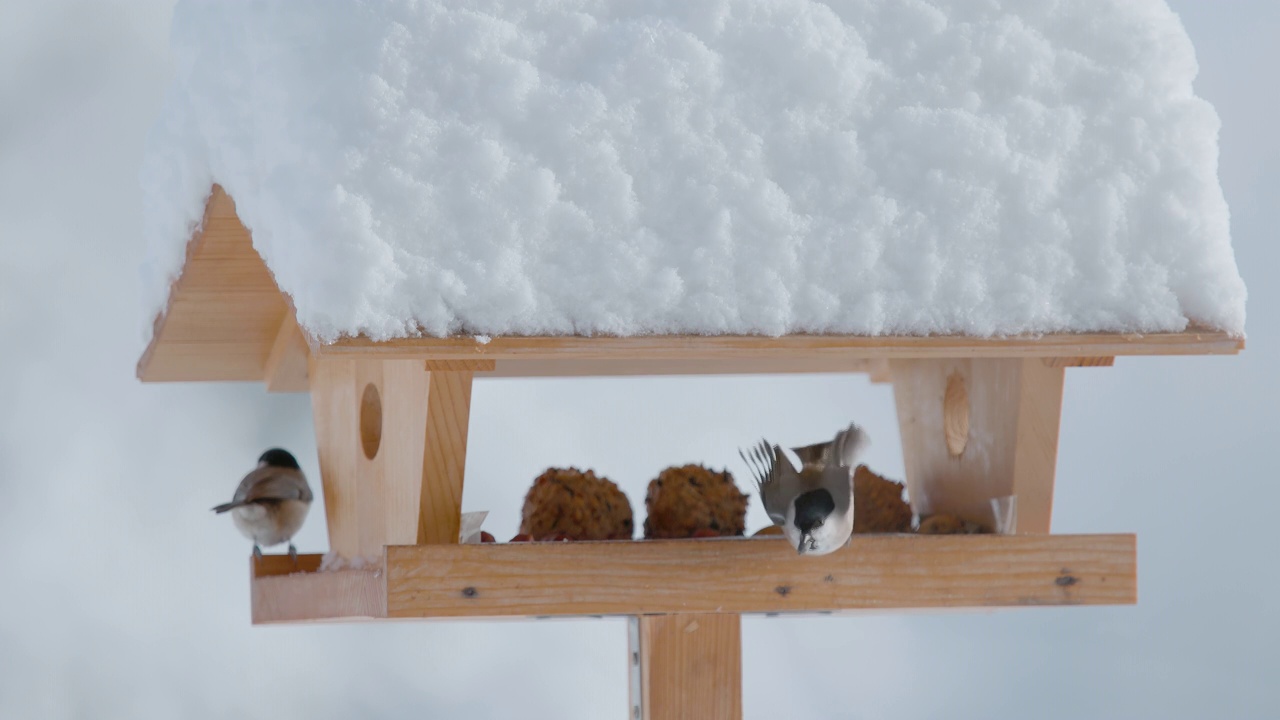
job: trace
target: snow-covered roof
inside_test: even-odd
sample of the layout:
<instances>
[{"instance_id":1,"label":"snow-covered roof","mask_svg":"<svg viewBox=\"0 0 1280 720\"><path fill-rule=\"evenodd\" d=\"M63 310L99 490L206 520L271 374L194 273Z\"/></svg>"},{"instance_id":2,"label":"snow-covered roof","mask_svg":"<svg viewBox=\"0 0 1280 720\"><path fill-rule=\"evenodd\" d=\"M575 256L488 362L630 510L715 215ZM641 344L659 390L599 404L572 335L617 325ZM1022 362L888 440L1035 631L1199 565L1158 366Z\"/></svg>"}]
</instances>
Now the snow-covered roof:
<instances>
[{"instance_id":1,"label":"snow-covered roof","mask_svg":"<svg viewBox=\"0 0 1280 720\"><path fill-rule=\"evenodd\" d=\"M381 340L417 334L606 334L691 333L1010 334L1073 331L1175 331L1192 324L1243 333L1246 293L1231 250L1228 209L1217 179L1217 115L1192 89L1197 60L1180 22L1162 0L1102 0L1098 2L805 0L634 2L517 0L333 2L180 0L174 13L175 76L149 140L141 175L150 258L145 272L150 310L160 311L213 183L223 185L303 327L323 340L359 333Z\"/></svg>"}]
</instances>

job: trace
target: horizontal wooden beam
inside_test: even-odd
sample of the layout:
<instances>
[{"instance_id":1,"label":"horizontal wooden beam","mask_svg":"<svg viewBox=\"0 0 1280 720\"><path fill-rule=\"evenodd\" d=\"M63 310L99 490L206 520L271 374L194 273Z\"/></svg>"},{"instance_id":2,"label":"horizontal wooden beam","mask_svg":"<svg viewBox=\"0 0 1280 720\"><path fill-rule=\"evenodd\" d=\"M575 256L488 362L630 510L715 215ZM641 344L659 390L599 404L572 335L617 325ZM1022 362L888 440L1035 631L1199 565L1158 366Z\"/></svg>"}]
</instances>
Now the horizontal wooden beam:
<instances>
[{"instance_id":1,"label":"horizontal wooden beam","mask_svg":"<svg viewBox=\"0 0 1280 720\"><path fill-rule=\"evenodd\" d=\"M1053 358L1044 358L1043 361L1046 366L1053 368L1084 367L1112 367L1115 361L1115 357L1055 357Z\"/></svg>"},{"instance_id":2,"label":"horizontal wooden beam","mask_svg":"<svg viewBox=\"0 0 1280 720\"><path fill-rule=\"evenodd\" d=\"M586 360L532 359L425 360L428 371L467 371L475 373L476 378L608 377L801 374L868 374L872 383L890 382L888 359L838 356L806 357L630 360L590 359ZM303 362L287 364L278 362L283 341L301 338L300 334L290 338L278 336L269 356L265 372L269 392L307 392L305 347L296 345L285 347ZM1114 358L1046 358L1043 363L1051 367L1092 367L1113 365ZM287 367L290 372L281 382L280 367ZM179 374L165 380L182 379Z\"/></svg>"},{"instance_id":3,"label":"horizontal wooden beam","mask_svg":"<svg viewBox=\"0 0 1280 720\"><path fill-rule=\"evenodd\" d=\"M1136 602L1136 549L1133 535L1057 536L899 536L857 536L847 548L823 557L799 557L783 539L738 539L687 541L599 542L440 547L400 546L387 548L388 617L469 617L715 613L827 612L868 609L1111 604L1130 604Z\"/></svg>"},{"instance_id":4,"label":"horizontal wooden beam","mask_svg":"<svg viewBox=\"0 0 1280 720\"><path fill-rule=\"evenodd\" d=\"M478 373L476 378L495 377L598 377L787 374L843 374L866 373L871 375L873 381L888 378L888 361L857 358L819 358L793 357L789 358L723 358L717 359L611 360L593 359L583 360L561 359L504 359L497 362L492 372Z\"/></svg>"},{"instance_id":5,"label":"horizontal wooden beam","mask_svg":"<svg viewBox=\"0 0 1280 720\"><path fill-rule=\"evenodd\" d=\"M820 613L875 609L1009 607L1051 605L1115 605L1136 603L1136 546L1133 534L1109 535L974 535L952 536L872 535L857 537L843 550L821 557L799 557L784 540L773 538L394 546L386 548L385 573L366 570L317 571L320 556L303 556L297 569L287 557L271 556L256 564L253 580L254 623L345 618L475 618L634 615L682 613Z\"/></svg>"},{"instance_id":6,"label":"horizontal wooden beam","mask_svg":"<svg viewBox=\"0 0 1280 720\"><path fill-rule=\"evenodd\" d=\"M425 360L425 370L429 372L455 372L482 373L493 372L496 367L496 361L487 359L457 359L453 360Z\"/></svg>"},{"instance_id":7,"label":"horizontal wooden beam","mask_svg":"<svg viewBox=\"0 0 1280 720\"><path fill-rule=\"evenodd\" d=\"M363 337L347 338L316 346L313 351L323 356L367 356L432 360L463 359L589 361L720 361L728 363L749 360L793 361L801 358L824 361L923 358L1015 357L1103 357L1145 355L1237 354L1244 348L1244 340L1219 331L1193 330L1175 333L1133 334L1101 333L1040 335L1033 337L984 338L957 336L908 336L790 335L778 337L729 335L707 336L574 337L497 337L482 343L470 337L452 338L417 337L375 342Z\"/></svg>"}]
</instances>

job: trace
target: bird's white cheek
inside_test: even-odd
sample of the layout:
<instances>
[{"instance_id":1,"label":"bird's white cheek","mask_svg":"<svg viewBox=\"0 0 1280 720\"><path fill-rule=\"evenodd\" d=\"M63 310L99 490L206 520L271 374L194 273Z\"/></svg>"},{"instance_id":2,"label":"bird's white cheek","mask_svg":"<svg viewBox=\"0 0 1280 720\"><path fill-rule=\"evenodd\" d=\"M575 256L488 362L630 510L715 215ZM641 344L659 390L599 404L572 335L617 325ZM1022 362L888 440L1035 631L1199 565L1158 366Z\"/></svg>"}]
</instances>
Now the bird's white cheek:
<instances>
[{"instance_id":1,"label":"bird's white cheek","mask_svg":"<svg viewBox=\"0 0 1280 720\"><path fill-rule=\"evenodd\" d=\"M832 516L819 528L814 532L815 548L809 552L818 555L825 555L840 549L850 538L852 531L852 513L847 516Z\"/></svg>"}]
</instances>

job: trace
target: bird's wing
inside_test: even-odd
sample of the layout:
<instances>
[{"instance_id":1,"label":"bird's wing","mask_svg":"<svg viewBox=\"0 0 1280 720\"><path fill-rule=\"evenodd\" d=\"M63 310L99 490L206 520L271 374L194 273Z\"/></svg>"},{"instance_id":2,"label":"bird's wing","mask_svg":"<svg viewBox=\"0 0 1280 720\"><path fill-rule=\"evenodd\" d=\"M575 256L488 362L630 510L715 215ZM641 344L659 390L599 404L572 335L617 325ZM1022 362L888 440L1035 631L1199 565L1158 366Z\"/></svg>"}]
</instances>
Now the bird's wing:
<instances>
[{"instance_id":1,"label":"bird's wing","mask_svg":"<svg viewBox=\"0 0 1280 720\"><path fill-rule=\"evenodd\" d=\"M243 479L235 495L234 502L241 504L269 500L284 500L293 499L307 501L312 500L312 494L304 475L298 469L267 466L255 469Z\"/></svg>"},{"instance_id":2,"label":"bird's wing","mask_svg":"<svg viewBox=\"0 0 1280 720\"><path fill-rule=\"evenodd\" d=\"M263 481L275 468L264 466L259 466L245 476L238 485L231 501L216 506L211 510L220 514L241 506L248 502L249 494L257 484Z\"/></svg>"},{"instance_id":3,"label":"bird's wing","mask_svg":"<svg viewBox=\"0 0 1280 720\"><path fill-rule=\"evenodd\" d=\"M789 499L794 493L788 492L788 486L793 485L790 481L796 474L779 446L773 446L763 440L747 453L739 451L741 456L753 473L765 511L775 524L781 525L786 522L786 515Z\"/></svg>"}]
</instances>

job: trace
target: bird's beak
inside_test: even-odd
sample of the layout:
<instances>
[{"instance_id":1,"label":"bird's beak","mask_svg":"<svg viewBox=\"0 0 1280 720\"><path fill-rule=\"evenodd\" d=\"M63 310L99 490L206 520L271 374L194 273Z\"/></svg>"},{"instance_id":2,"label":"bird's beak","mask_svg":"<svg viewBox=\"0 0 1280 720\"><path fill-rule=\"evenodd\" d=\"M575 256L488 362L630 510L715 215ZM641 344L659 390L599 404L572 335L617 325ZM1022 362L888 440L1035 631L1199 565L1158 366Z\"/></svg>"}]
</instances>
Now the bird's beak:
<instances>
[{"instance_id":1,"label":"bird's beak","mask_svg":"<svg viewBox=\"0 0 1280 720\"><path fill-rule=\"evenodd\" d=\"M808 533L803 533L797 548L798 554L803 555L812 546L812 536Z\"/></svg>"}]
</instances>

